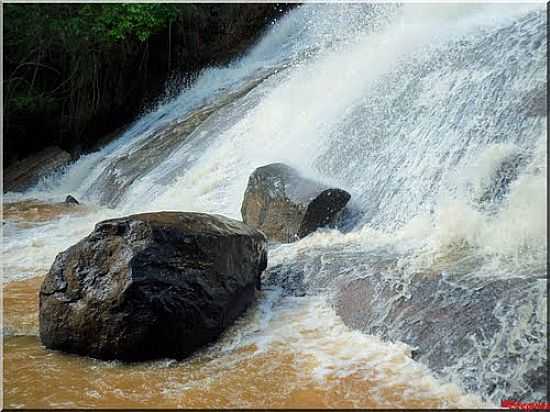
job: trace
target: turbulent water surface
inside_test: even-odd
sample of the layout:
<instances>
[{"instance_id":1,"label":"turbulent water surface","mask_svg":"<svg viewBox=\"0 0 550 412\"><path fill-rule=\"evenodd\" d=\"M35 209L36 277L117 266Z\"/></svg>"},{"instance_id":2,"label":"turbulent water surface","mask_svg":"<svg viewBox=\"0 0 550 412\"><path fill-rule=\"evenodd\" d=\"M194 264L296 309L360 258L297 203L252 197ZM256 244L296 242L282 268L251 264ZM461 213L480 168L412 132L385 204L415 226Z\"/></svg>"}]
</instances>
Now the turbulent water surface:
<instances>
[{"instance_id":1,"label":"turbulent water surface","mask_svg":"<svg viewBox=\"0 0 550 412\"><path fill-rule=\"evenodd\" d=\"M276 23L247 55L227 67L206 69L190 88L141 117L116 140L98 152L86 155L62 172L48 177L24 194L5 194L2 257L4 273L4 404L9 407L89 407L146 406L171 407L488 407L519 393L534 399L542 397L524 374L546 363L547 149L546 120L546 13L544 6L515 4L377 5L355 4L321 4L301 6ZM88 234L99 220L135 212L167 210L214 212L238 219L248 176L256 167L282 160L308 175L351 192L351 207L342 231L322 230L296 243L271 247L268 267L299 265L311 290L306 297L285 297L278 288L261 291L257 304L213 346L182 362L169 360L128 365L61 354L41 348L37 335L37 290L55 255ZM493 313L502 324L502 333L475 341L475 349L437 373L411 358L411 347L382 333L366 334L346 327L333 308L335 285L371 275L374 271L400 285L404 298L415 273L437 273L470 293L496 280L518 280L522 302L497 301ZM70 193L87 206L70 208L55 204ZM484 365L483 373L472 372L472 365ZM391 310L392 301L380 307L380 313Z\"/></svg>"}]
</instances>

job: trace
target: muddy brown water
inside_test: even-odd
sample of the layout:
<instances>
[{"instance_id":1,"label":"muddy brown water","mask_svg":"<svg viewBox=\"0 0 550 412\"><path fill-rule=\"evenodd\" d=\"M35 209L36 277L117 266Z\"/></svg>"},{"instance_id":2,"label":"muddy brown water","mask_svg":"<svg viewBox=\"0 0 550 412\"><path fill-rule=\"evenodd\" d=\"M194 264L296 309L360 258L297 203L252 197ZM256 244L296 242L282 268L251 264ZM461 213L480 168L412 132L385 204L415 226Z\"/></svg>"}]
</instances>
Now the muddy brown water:
<instances>
[{"instance_id":1,"label":"muddy brown water","mask_svg":"<svg viewBox=\"0 0 550 412\"><path fill-rule=\"evenodd\" d=\"M84 214L90 210L87 206L81 205L68 204L63 202L51 203L47 203L40 201L31 199L18 202L6 203L3 204L3 220L9 221L23 225L30 225L37 222L44 222L67 215L80 215Z\"/></svg>"},{"instance_id":2,"label":"muddy brown water","mask_svg":"<svg viewBox=\"0 0 550 412\"><path fill-rule=\"evenodd\" d=\"M283 343L276 344L267 351L260 351L254 343L223 353L210 353L205 351L186 361L165 360L132 364L105 362L49 350L42 346L37 335L38 325L38 292L42 277L7 283L4 287L4 326L16 334L4 337L4 406L10 408L120 408L125 407L178 408L182 407L203 408L249 407L254 408L377 408L381 407L428 408L471 406L479 405L479 401L465 396L450 386L441 385L440 391L434 390L428 376L410 376L417 381L407 382L388 375L387 365L381 368L373 368L366 376L359 363L355 373L340 377L337 370L329 373L320 381L313 376L318 361L309 353L301 353ZM309 330L304 337L314 343L321 331ZM394 374L399 374L401 360L396 355L395 364ZM280 322L289 321L284 315ZM406 369L401 372L406 376Z\"/></svg>"},{"instance_id":3,"label":"muddy brown water","mask_svg":"<svg viewBox=\"0 0 550 412\"><path fill-rule=\"evenodd\" d=\"M426 368L410 359L408 350L398 344L389 344L348 329L322 299L296 298L289 303L262 309L268 297L260 295L258 304L250 309L216 344L183 361L165 360L129 364L102 361L48 350L41 345L38 335L38 292L45 273L37 270L37 276L23 280L5 282L3 286L3 329L4 407L9 408L350 408L415 408L476 407L485 406L477 396L463 394L455 385L435 380ZM28 223L56 218L65 213L72 213L73 209L22 203L19 211L13 203L3 218Z\"/></svg>"}]
</instances>

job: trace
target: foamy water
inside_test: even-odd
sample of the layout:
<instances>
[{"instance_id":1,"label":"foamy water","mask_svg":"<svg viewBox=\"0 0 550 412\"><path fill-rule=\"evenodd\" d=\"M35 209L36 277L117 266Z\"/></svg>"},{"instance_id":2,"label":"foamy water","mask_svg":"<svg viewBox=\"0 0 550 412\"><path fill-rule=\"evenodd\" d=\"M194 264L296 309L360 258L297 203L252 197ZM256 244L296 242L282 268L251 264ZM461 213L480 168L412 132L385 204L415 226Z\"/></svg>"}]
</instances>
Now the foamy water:
<instances>
[{"instance_id":1,"label":"foamy water","mask_svg":"<svg viewBox=\"0 0 550 412\"><path fill-rule=\"evenodd\" d=\"M165 360L128 365L48 352L39 347L36 336L28 336L29 332L5 339L7 363L5 367L5 402L11 407L171 407L284 407L358 407L362 408L399 407L443 408L452 407L486 408L492 406L474 395L465 395L457 385L441 382L433 378L427 368L411 359L409 346L399 343L391 343L347 329L322 297L307 299L289 298L281 299L280 291L263 292L256 306L252 308L211 347L184 361ZM19 304L26 295L18 293ZM8 289L4 294L11 298L12 292ZM58 391L50 389L58 385L62 390Z\"/></svg>"},{"instance_id":2,"label":"foamy water","mask_svg":"<svg viewBox=\"0 0 550 412\"><path fill-rule=\"evenodd\" d=\"M404 407L429 398L446 399L450 405L480 405L479 400L461 394L461 367L436 380L424 366L410 359L406 345L351 331L338 320L326 300L337 280L366 276L365 269L346 266L346 260L336 261L332 251L353 251L373 260L381 249L391 264L383 270L403 284L418 271L458 274L478 288L495 278L543 278L547 272L547 152L546 113L540 113L541 97L546 95L546 16L543 5L506 4L388 5L324 4L299 7L276 24L245 57L225 67L206 69L191 87L142 116L121 136L97 153L92 153L23 194L7 194L3 200L12 202L35 198L46 202L61 201L69 192L88 206L84 214L65 214L24 224L9 221L3 228L2 258L5 282L29 278L47 272L56 254L88 235L97 221L140 211L181 210L220 213L240 220L240 206L250 173L258 166L280 161L293 165L306 175L350 191L352 213L343 230L321 230L296 243L274 247L269 253L269 267L306 261L306 280L322 285L327 294L272 305L271 298L263 296L256 319L249 316L231 331L241 338L224 339L212 353L224 352L215 363L223 363L227 353L254 345L249 359L258 359L278 347L293 354L292 366L307 375L306 381L325 388L347 378L349 392L339 394L353 405L393 406L402 399ZM125 155L140 153L149 143L162 142L158 132L172 123L214 106L214 112L178 144L156 154L158 162L125 186L125 173L133 164L116 163ZM526 296L538 296L539 307L509 308L498 314L517 337L543 332L547 321L545 284L524 292ZM123 189L112 208L100 201L112 191L104 171L112 169ZM545 361L544 339L518 345L536 363ZM520 158L513 177L500 189L496 178L505 160ZM384 390L415 381L416 387L400 390L402 398L383 395ZM181 373L171 387L165 388L172 398L186 389ZM368 381L372 397L367 402L353 384ZM240 406L234 397L212 400L211 406ZM536 321L516 321L521 311L536 311ZM482 202L485 192L503 189L500 195ZM231 92L251 89L229 101L222 100ZM319 270L317 261L330 263L330 274ZM218 388L207 379L200 381L202 390ZM497 403L503 394L496 391L490 400ZM23 396L15 388L14 403ZM507 359L505 352L489 355Z\"/></svg>"}]
</instances>

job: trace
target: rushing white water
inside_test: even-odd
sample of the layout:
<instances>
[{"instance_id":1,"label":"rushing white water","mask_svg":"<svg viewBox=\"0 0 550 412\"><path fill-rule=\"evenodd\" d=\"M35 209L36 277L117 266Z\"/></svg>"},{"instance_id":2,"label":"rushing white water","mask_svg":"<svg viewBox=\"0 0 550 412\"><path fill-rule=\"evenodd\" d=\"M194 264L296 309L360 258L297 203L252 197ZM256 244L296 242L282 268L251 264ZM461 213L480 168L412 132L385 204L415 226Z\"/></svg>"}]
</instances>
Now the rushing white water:
<instances>
[{"instance_id":1,"label":"rushing white water","mask_svg":"<svg viewBox=\"0 0 550 412\"><path fill-rule=\"evenodd\" d=\"M206 69L190 88L141 117L120 137L100 151L84 156L57 176L51 176L25 194L6 194L5 201L27 199L60 200L69 192L95 209L85 216L65 216L57 220L25 228L13 225L4 226L3 258L5 281L27 277L46 271L56 254L89 233L98 220L130 213L161 210L187 210L219 213L240 219L240 207L249 174L258 166L283 161L296 167L305 174L341 187L352 193L352 213L344 233L324 229L294 244L277 247L270 254L270 266L325 256L331 250L356 250L365 255L381 247L393 250L395 264L403 278L447 260L445 269L464 273L469 281L482 282L484 278L545 277L547 252L546 15L543 6L512 4L381 5L327 4L302 6L277 23L245 57L226 67ZM209 107L214 111L185 138L159 150L163 128ZM519 336L546 327L546 305L539 304L536 320L515 330ZM361 277L365 273L347 267L345 261L332 268L324 288L340 276ZM536 341L530 361L543 362L546 353L544 339ZM546 303L546 281L527 293ZM499 170L512 158L513 168L511 178L499 181ZM494 390L488 394L495 401L507 394ZM308 270L305 278L320 276L317 269ZM450 378L465 371L459 368L447 372ZM155 162L135 171L153 155ZM460 267L468 259L478 262ZM515 379L514 370L505 379ZM471 386L480 391L482 383ZM134 153L135 159L123 160Z\"/></svg>"}]
</instances>

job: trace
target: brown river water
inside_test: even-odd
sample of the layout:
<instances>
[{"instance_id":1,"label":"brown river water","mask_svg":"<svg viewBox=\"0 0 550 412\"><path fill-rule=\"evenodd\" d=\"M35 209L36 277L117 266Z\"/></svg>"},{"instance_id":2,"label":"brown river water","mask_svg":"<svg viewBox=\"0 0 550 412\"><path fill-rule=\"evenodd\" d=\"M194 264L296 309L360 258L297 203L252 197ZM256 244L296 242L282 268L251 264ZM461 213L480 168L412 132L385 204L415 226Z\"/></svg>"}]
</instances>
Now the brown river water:
<instances>
[{"instance_id":1,"label":"brown river water","mask_svg":"<svg viewBox=\"0 0 550 412\"><path fill-rule=\"evenodd\" d=\"M3 282L3 328L4 408L314 408L471 408L488 407L477 396L464 394L456 385L435 379L425 367L410 358L410 348L400 343L389 343L347 328L322 297L280 298L268 291L259 293L258 302L213 345L184 361L164 360L131 364L108 362L48 350L41 345L38 335L38 291L45 272L38 271L35 276L23 280ZM83 209L71 209L64 206L24 203L4 205L4 220L24 227L72 213L84 213Z\"/></svg>"}]
</instances>

